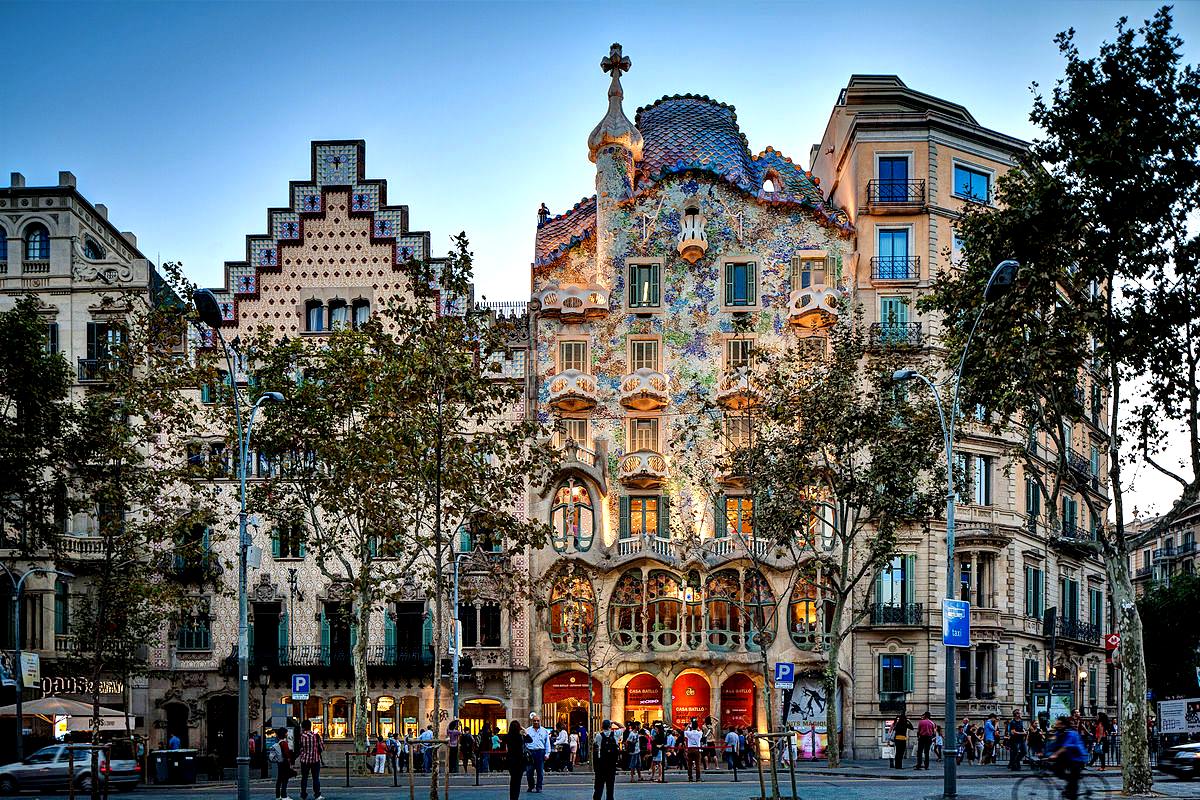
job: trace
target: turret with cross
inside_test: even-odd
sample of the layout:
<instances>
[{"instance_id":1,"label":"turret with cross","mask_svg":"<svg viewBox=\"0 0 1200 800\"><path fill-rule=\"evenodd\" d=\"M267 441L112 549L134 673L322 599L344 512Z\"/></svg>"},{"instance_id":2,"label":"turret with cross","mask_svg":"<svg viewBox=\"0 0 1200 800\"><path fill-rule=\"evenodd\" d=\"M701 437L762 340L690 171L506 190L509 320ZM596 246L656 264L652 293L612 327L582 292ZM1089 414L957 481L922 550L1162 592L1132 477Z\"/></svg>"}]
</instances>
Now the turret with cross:
<instances>
[{"instance_id":1,"label":"turret with cross","mask_svg":"<svg viewBox=\"0 0 1200 800\"><path fill-rule=\"evenodd\" d=\"M601 70L612 77L608 92L609 106L605 116L592 132L588 141L590 159L595 163L599 149L612 144L618 145L629 151L635 161L641 158L643 145L642 135L624 114L622 106L623 92L620 77L631 68L631 60L625 56L619 43L612 43L609 54L600 61Z\"/></svg>"}]
</instances>

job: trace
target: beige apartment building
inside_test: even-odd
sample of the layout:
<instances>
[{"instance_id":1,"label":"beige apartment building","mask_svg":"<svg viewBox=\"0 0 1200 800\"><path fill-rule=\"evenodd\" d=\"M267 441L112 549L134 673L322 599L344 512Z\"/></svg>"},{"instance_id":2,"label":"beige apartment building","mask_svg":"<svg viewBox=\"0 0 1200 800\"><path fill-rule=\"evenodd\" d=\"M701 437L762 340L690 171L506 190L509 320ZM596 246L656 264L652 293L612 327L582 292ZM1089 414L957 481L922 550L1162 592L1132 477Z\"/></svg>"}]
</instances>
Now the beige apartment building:
<instances>
[{"instance_id":1,"label":"beige apartment building","mask_svg":"<svg viewBox=\"0 0 1200 800\"><path fill-rule=\"evenodd\" d=\"M1153 530L1160 518L1156 517L1136 521L1127 526L1127 536L1132 543L1130 558L1130 572L1136 593L1139 597L1157 586L1169 585L1173 577L1182 574L1195 574L1197 565L1197 537L1200 533L1200 503L1187 510L1165 530L1155 534Z\"/></svg>"}]
</instances>

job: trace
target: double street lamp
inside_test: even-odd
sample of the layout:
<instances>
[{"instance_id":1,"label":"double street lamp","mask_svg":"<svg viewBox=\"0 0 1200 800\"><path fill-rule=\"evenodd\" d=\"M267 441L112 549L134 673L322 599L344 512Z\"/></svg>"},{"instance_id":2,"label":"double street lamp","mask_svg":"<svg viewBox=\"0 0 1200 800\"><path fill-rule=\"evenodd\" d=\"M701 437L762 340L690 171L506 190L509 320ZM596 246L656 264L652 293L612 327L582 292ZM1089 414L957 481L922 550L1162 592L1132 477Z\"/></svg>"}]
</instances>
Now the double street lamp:
<instances>
[{"instance_id":1,"label":"double street lamp","mask_svg":"<svg viewBox=\"0 0 1200 800\"><path fill-rule=\"evenodd\" d=\"M974 333L989 302L1004 294L1014 283L1019 264L1014 260L1004 260L995 267L984 288L985 305L981 307L970 330L953 379L952 403L948 419L937 386L930 378L914 370L902 369L893 373L893 380L899 382L916 379L926 384L932 392L937 406L941 423L947 470L946 525L947 558L946 563L946 599L955 600L956 577L955 572L955 520L954 455L953 449L956 423L959 411L959 393L963 369ZM957 796L957 762L953 754L957 752L956 707L956 672L954 666L954 646L946 644L945 717L946 722L943 796L949 800Z\"/></svg>"},{"instance_id":2,"label":"double street lamp","mask_svg":"<svg viewBox=\"0 0 1200 800\"><path fill-rule=\"evenodd\" d=\"M251 408L244 428L242 424L241 407L234 364L229 347L221 333L223 318L219 302L211 289L197 289L192 296L199 319L214 331L226 359L235 415L236 432L238 437L238 471L240 502L239 519L239 586L238 590L239 612L238 641L238 727L237 792L238 800L250 800L249 773L250 760L249 749L249 675L247 563L250 544L246 503L247 458L249 451L249 438L255 415L263 402L283 402L283 395L277 392L264 392Z\"/></svg>"}]
</instances>

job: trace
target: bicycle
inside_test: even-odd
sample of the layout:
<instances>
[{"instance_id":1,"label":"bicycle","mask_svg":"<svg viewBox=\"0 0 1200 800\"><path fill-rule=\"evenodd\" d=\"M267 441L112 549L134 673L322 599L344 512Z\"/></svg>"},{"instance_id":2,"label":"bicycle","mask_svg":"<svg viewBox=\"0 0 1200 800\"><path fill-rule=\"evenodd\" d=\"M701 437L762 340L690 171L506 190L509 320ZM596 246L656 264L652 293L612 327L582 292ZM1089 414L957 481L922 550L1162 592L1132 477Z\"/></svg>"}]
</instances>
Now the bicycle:
<instances>
[{"instance_id":1,"label":"bicycle","mask_svg":"<svg viewBox=\"0 0 1200 800\"><path fill-rule=\"evenodd\" d=\"M1053 761L1049 759L1026 756L1023 763L1033 772L1020 778L1013 786L1012 800L1061 800L1065 787L1065 780L1056 773ZM1077 796L1078 800L1103 800L1109 796L1111 789L1105 777L1097 774L1081 771Z\"/></svg>"}]
</instances>

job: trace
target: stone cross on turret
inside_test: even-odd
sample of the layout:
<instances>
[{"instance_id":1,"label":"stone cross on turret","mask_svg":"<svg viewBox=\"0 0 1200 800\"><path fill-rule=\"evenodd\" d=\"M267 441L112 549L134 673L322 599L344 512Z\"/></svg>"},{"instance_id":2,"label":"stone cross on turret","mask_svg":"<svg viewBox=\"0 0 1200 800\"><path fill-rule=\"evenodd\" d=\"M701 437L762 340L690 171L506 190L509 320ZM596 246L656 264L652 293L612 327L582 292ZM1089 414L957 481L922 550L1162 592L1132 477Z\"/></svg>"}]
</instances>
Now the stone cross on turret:
<instances>
[{"instance_id":1,"label":"stone cross on turret","mask_svg":"<svg viewBox=\"0 0 1200 800\"><path fill-rule=\"evenodd\" d=\"M602 59L600 63L603 71L615 78L619 78L622 73L628 72L631 67L631 60L622 54L622 46L618 43L613 43L610 48L610 54Z\"/></svg>"}]
</instances>

